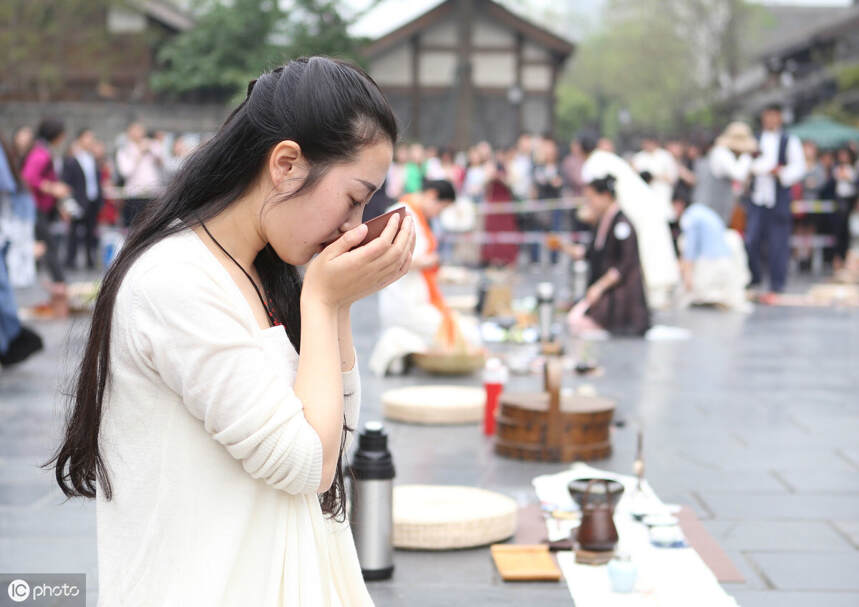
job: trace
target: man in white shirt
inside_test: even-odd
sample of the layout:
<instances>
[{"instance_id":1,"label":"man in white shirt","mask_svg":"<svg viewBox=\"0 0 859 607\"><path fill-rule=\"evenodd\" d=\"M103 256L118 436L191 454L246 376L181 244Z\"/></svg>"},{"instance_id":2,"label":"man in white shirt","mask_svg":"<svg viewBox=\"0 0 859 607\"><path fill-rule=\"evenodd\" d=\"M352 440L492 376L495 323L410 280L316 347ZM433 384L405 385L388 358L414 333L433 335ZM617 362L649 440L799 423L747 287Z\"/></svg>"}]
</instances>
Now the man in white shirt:
<instances>
[{"instance_id":1,"label":"man in white shirt","mask_svg":"<svg viewBox=\"0 0 859 607\"><path fill-rule=\"evenodd\" d=\"M754 176L749 203L745 238L752 277L751 287L762 283L762 271L761 256L765 245L769 264L770 289L774 293L782 292L785 286L790 255L790 240L792 228L791 201L790 188L805 176L806 168L803 150L799 139L783 132L781 106L773 104L764 109L761 118L763 132L760 136L759 143L760 154L752 163L751 171Z\"/></svg>"},{"instance_id":2,"label":"man in white shirt","mask_svg":"<svg viewBox=\"0 0 859 607\"><path fill-rule=\"evenodd\" d=\"M532 190L533 186L533 159L532 152L533 150L531 138L528 134L522 133L517 141L516 152L511 161L509 173L509 181L513 195L520 200L527 200L531 198L533 194Z\"/></svg>"}]
</instances>

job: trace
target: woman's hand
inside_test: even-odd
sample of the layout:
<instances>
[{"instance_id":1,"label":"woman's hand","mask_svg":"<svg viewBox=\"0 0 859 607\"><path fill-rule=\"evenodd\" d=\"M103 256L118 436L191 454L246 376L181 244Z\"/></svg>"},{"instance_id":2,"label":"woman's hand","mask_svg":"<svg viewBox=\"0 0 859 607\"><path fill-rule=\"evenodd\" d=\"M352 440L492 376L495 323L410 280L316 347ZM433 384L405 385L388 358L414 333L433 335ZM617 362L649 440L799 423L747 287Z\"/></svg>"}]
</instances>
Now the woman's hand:
<instances>
[{"instance_id":1,"label":"woman's hand","mask_svg":"<svg viewBox=\"0 0 859 607\"><path fill-rule=\"evenodd\" d=\"M415 231L413 219L407 216L398 232L400 217L394 214L379 237L364 245L352 250L365 237L367 228L363 224L345 233L337 240L324 249L309 265L303 281L302 300L306 298L313 299L325 305L337 308L350 305L354 302L385 287L403 276L409 269L415 244Z\"/></svg>"}]
</instances>

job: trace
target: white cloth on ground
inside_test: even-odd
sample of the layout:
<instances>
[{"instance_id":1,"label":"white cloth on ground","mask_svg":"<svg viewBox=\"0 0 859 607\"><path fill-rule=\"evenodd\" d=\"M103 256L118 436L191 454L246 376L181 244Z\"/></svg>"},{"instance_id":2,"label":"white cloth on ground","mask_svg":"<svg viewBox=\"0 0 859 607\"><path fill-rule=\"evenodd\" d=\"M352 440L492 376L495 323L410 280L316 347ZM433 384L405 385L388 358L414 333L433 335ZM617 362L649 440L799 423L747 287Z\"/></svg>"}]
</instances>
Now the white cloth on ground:
<instances>
[{"instance_id":1,"label":"white cloth on ground","mask_svg":"<svg viewBox=\"0 0 859 607\"><path fill-rule=\"evenodd\" d=\"M647 528L633 520L630 513L632 507L655 513L665 511L666 507L645 480L640 494L636 491L637 478L600 470L578 462L568 470L557 474L538 477L532 481L539 498L550 503L560 495L570 481L582 478L605 478L618 481L624 485L624 493L616 509L614 519L620 538L618 550L629 555L638 568L636 592L628 594L615 593L611 591L607 567L577 564L573 551L557 552L558 562L576 607L643 607L651 605L670 607L686 607L690 605L709 607L736 607L738 603L720 586L716 577L693 548L657 548L650 543Z\"/></svg>"}]
</instances>

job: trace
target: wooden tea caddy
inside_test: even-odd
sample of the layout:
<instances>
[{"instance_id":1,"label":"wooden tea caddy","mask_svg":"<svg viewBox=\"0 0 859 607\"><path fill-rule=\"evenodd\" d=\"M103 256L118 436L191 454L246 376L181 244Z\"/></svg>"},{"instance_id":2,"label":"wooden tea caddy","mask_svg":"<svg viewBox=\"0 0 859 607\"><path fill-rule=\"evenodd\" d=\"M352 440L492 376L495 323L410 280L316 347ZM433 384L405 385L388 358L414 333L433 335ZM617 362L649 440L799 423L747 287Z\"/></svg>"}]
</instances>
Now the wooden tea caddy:
<instances>
[{"instance_id":1,"label":"wooden tea caddy","mask_svg":"<svg viewBox=\"0 0 859 607\"><path fill-rule=\"evenodd\" d=\"M610 427L615 406L611 400L599 397L561 394L562 362L559 356L548 354L544 368L544 392L504 393L500 396L497 418L495 452L501 456L533 461L566 462L607 458L611 453Z\"/></svg>"}]
</instances>

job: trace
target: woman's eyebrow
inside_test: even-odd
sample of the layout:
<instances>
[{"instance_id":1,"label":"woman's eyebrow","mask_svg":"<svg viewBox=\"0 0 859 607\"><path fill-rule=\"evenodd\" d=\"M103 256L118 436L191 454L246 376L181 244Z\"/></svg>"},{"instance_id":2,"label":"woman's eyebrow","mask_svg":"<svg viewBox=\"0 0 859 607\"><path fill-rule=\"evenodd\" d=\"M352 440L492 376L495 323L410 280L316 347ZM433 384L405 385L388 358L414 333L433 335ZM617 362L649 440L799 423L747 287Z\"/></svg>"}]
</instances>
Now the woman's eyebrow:
<instances>
[{"instance_id":1,"label":"woman's eyebrow","mask_svg":"<svg viewBox=\"0 0 859 607\"><path fill-rule=\"evenodd\" d=\"M380 186L377 186L373 184L372 183L359 178L354 178L354 180L359 182L363 184L367 189L369 193L371 193L377 190Z\"/></svg>"}]
</instances>

